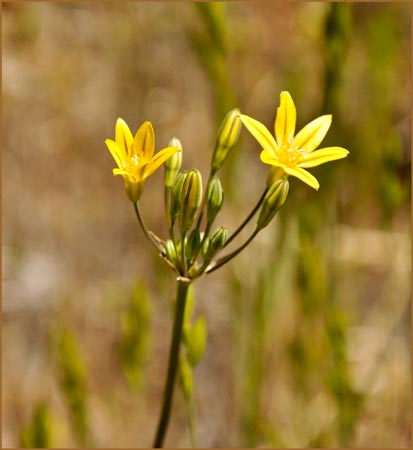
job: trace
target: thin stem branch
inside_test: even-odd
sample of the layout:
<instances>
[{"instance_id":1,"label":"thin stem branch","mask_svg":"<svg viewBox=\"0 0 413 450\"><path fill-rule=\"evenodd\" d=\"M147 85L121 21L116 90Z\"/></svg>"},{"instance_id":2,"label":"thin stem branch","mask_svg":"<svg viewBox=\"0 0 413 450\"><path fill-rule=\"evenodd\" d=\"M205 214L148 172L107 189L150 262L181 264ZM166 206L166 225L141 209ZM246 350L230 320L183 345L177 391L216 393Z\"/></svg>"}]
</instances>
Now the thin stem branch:
<instances>
[{"instance_id":1,"label":"thin stem branch","mask_svg":"<svg viewBox=\"0 0 413 450\"><path fill-rule=\"evenodd\" d=\"M170 416L177 370L179 365L179 353L181 340L185 309L188 291L190 284L190 280L179 277L177 280L177 288L175 314L170 350L169 355L168 369L164 392L162 409L156 434L153 447L156 448L162 448L169 422Z\"/></svg>"},{"instance_id":2,"label":"thin stem branch","mask_svg":"<svg viewBox=\"0 0 413 450\"><path fill-rule=\"evenodd\" d=\"M171 236L171 226L170 207L170 188L166 187L164 189L164 208L169 231Z\"/></svg>"},{"instance_id":3,"label":"thin stem branch","mask_svg":"<svg viewBox=\"0 0 413 450\"><path fill-rule=\"evenodd\" d=\"M186 275L187 269L186 259L185 254L185 241L186 233L181 233L180 243L181 245L181 259L183 271L183 275Z\"/></svg>"},{"instance_id":4,"label":"thin stem branch","mask_svg":"<svg viewBox=\"0 0 413 450\"><path fill-rule=\"evenodd\" d=\"M251 236L248 238L246 242L237 249L231 253L225 256L214 262L213 262L211 266L205 270L205 273L208 274L216 270L221 267L227 263L240 253L245 247L247 247L260 231L259 229L255 229Z\"/></svg>"},{"instance_id":5,"label":"thin stem branch","mask_svg":"<svg viewBox=\"0 0 413 450\"><path fill-rule=\"evenodd\" d=\"M252 218L261 206L264 199L268 191L268 186L264 191L257 204L256 205L247 217L238 228L234 231L232 235L228 238L223 247L224 248L237 236L248 223Z\"/></svg>"},{"instance_id":6,"label":"thin stem branch","mask_svg":"<svg viewBox=\"0 0 413 450\"><path fill-rule=\"evenodd\" d=\"M134 206L135 212L141 227L146 237L149 241L159 252L163 253L163 249L159 246L158 242L156 241L147 228L142 218L138 202L133 202Z\"/></svg>"}]
</instances>

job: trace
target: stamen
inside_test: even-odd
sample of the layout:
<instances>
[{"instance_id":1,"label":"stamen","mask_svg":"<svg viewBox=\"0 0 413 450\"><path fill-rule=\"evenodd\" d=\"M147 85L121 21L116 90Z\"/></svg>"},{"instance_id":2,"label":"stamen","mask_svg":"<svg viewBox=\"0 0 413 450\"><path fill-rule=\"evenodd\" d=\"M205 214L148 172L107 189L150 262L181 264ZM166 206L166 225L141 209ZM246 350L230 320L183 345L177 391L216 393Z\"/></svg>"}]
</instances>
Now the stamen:
<instances>
[{"instance_id":1,"label":"stamen","mask_svg":"<svg viewBox=\"0 0 413 450\"><path fill-rule=\"evenodd\" d=\"M131 158L131 162L136 166L140 165L139 164L139 159L138 155L134 154Z\"/></svg>"},{"instance_id":2,"label":"stamen","mask_svg":"<svg viewBox=\"0 0 413 450\"><path fill-rule=\"evenodd\" d=\"M294 144L293 137L290 135L288 138L288 143L284 143L282 147L280 154L279 152L279 160L288 166L295 166L301 159L301 155L306 152L303 150L299 150Z\"/></svg>"}]
</instances>

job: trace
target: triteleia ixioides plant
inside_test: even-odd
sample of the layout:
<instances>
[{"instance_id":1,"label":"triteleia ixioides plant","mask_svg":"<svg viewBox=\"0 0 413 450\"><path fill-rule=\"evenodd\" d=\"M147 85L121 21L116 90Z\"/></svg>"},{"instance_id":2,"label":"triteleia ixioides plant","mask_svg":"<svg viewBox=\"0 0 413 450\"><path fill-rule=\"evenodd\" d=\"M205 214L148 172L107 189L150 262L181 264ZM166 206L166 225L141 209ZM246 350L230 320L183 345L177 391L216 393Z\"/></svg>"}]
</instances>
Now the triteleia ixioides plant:
<instances>
[{"instance_id":1,"label":"triteleia ixioides plant","mask_svg":"<svg viewBox=\"0 0 413 450\"><path fill-rule=\"evenodd\" d=\"M260 231L267 227L286 202L289 191L289 176L295 176L318 191L319 182L305 169L348 156L348 150L340 147L329 147L316 150L326 134L331 124L331 115L322 116L311 122L295 135L296 110L289 92L282 92L275 120L275 139L263 124L235 109L227 114L220 127L211 160L210 172L204 190L201 173L197 169L181 170L183 150L180 140L174 136L169 142L168 146L154 155L155 135L151 122L144 122L133 137L126 123L119 118L116 124L115 140L106 139L106 143L118 167L112 172L124 178L127 196L133 204L138 221L147 239L157 250L160 256L174 272L176 280L175 314L162 407L153 447L163 447L172 407L174 387L178 369L185 398L192 399L193 369L202 357L206 342L206 329L204 321L199 319L191 328L186 311L192 283L197 279L213 272L232 260L250 244ZM224 202L224 191L218 173L237 143L243 124L263 148L260 155L262 162L271 166L261 197L255 207L247 214L238 227L231 233L223 226L214 226ZM147 228L141 214L139 203L146 179L163 164L165 168L164 181L164 201L165 215L169 236L161 238ZM251 221L258 211L258 217L252 232L246 240L222 256L220 255L227 247ZM194 443L193 410L191 406L191 436ZM187 351L182 353L181 345L182 337Z\"/></svg>"}]
</instances>

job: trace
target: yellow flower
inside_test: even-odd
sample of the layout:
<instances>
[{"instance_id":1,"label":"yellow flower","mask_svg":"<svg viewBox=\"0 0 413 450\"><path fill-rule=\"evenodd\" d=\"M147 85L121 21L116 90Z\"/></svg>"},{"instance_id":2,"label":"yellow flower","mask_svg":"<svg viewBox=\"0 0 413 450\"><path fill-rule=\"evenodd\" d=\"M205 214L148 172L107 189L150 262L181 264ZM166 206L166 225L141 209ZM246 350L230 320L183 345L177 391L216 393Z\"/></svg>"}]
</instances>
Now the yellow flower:
<instances>
[{"instance_id":1,"label":"yellow flower","mask_svg":"<svg viewBox=\"0 0 413 450\"><path fill-rule=\"evenodd\" d=\"M350 151L340 147L329 147L316 150L324 138L331 124L332 115L322 115L308 124L295 135L296 119L296 109L293 101L289 93L285 91L280 94L280 105L277 110L275 122L275 139L267 128L260 122L246 115L241 115L242 122L263 148L260 157L261 161L274 167L273 173L277 167L284 173L298 178L318 191L319 184L316 178L305 169L317 166L324 163L346 157Z\"/></svg>"},{"instance_id":2,"label":"yellow flower","mask_svg":"<svg viewBox=\"0 0 413 450\"><path fill-rule=\"evenodd\" d=\"M116 123L115 136L115 141L106 138L105 142L118 167L112 170L114 175L121 175L124 179L126 192L129 198L132 202L137 202L142 194L146 179L176 152L180 151L179 148L171 146L160 151L154 156L155 142L155 137L153 127L151 123L147 121L144 122L133 137L129 127L123 119L118 118Z\"/></svg>"}]
</instances>

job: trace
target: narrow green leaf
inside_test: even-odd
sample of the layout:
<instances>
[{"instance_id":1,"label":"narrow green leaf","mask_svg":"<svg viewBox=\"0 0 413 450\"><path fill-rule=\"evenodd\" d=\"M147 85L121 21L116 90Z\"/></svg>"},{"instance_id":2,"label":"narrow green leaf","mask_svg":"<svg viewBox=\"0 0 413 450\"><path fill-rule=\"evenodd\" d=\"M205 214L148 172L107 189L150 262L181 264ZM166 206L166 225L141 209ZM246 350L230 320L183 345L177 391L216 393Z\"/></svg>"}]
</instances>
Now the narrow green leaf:
<instances>
[{"instance_id":1,"label":"narrow green leaf","mask_svg":"<svg viewBox=\"0 0 413 450\"><path fill-rule=\"evenodd\" d=\"M192 328L189 333L187 345L187 358L190 365L194 368L200 361L205 351L207 340L207 331L206 322L204 318L199 318L194 324Z\"/></svg>"}]
</instances>

